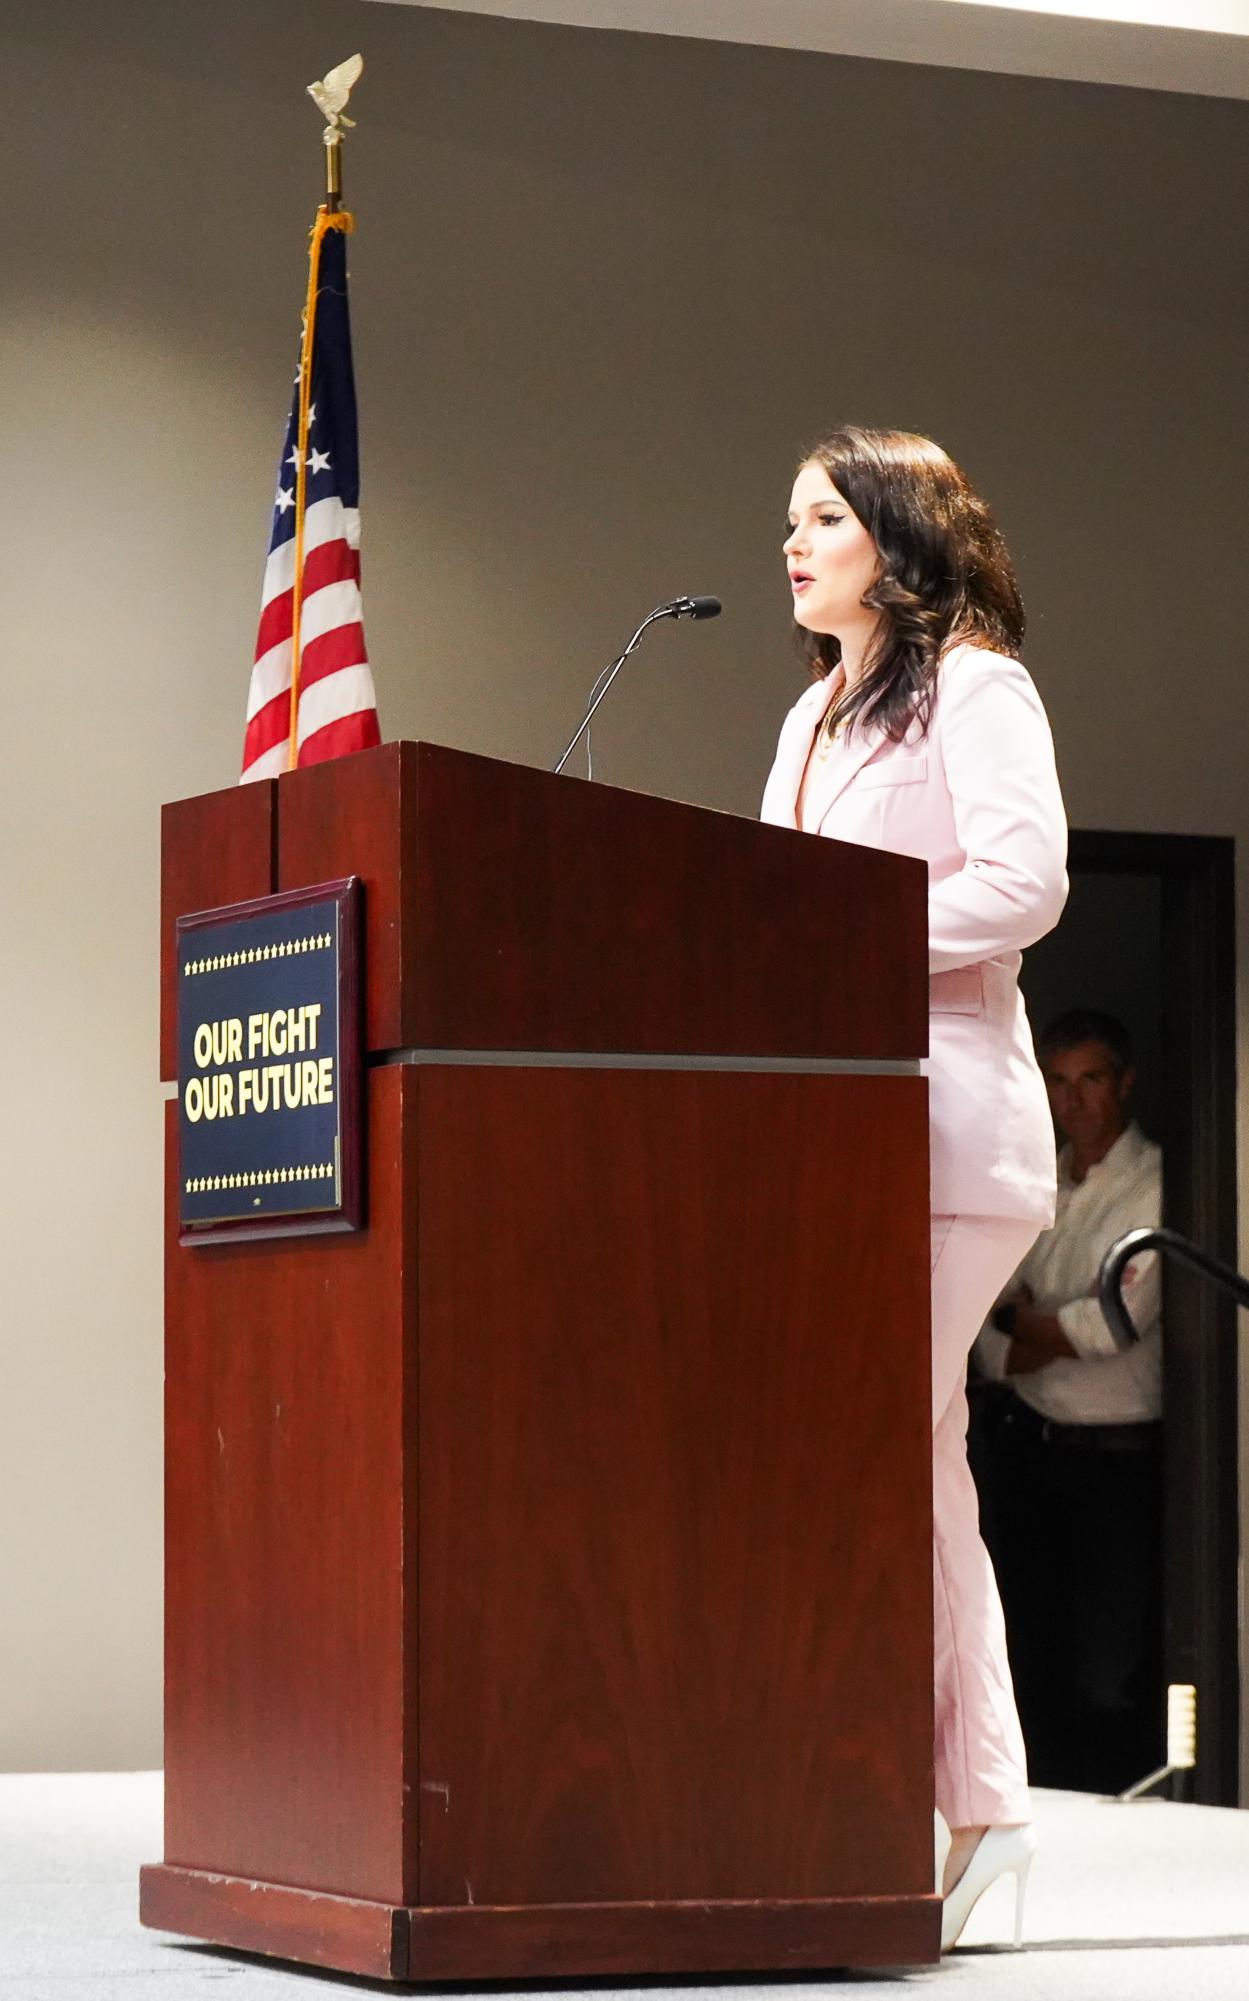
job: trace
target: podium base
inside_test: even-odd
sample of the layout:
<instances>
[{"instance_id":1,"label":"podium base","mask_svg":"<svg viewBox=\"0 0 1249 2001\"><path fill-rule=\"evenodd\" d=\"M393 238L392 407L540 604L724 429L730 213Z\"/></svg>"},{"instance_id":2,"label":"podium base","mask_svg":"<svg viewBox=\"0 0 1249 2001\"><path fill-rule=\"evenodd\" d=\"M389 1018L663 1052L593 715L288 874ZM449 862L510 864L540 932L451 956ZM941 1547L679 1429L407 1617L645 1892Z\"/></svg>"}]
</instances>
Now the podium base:
<instances>
[{"instance_id":1,"label":"podium base","mask_svg":"<svg viewBox=\"0 0 1249 2001\"><path fill-rule=\"evenodd\" d=\"M240 1951L257 1953L379 1979L410 1982L805 1970L935 1964L939 1958L940 1902L934 1895L789 1901L741 1901L409 1908L170 1865L150 1865L140 1872L140 1918L146 1926Z\"/></svg>"}]
</instances>

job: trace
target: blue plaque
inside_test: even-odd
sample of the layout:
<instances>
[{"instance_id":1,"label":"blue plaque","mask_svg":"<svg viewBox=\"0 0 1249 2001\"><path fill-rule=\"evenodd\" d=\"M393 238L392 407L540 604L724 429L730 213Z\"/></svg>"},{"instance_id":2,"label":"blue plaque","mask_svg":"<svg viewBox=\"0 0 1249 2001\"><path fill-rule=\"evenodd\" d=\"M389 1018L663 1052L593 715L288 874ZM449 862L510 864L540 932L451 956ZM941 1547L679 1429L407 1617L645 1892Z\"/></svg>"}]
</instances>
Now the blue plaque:
<instances>
[{"instance_id":1,"label":"blue plaque","mask_svg":"<svg viewBox=\"0 0 1249 2001\"><path fill-rule=\"evenodd\" d=\"M360 1227L362 1206L359 1101L361 1059L359 1005L360 882L354 877L177 919L179 1154L179 1193L183 1243Z\"/></svg>"}]
</instances>

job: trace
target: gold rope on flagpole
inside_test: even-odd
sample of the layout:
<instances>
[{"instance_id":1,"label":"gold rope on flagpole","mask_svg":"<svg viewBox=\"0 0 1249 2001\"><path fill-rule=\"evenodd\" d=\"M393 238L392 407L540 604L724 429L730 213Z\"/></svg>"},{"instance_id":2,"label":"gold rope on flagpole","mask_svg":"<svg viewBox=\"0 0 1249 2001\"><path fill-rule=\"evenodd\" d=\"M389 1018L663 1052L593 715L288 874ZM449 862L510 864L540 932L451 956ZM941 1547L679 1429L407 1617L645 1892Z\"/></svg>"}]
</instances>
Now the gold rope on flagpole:
<instances>
[{"instance_id":1,"label":"gold rope on flagpole","mask_svg":"<svg viewBox=\"0 0 1249 2001\"><path fill-rule=\"evenodd\" d=\"M344 116L344 108L364 66L358 54L330 71L324 79L306 88L328 120L323 137L326 155L326 201L318 209L309 248L309 275L300 353L296 457L291 679L290 688L288 770L296 769L298 756L298 711L301 656L301 622L309 419L320 249L324 236L329 229L350 233L354 226L352 215L341 209L341 141L344 130L355 123Z\"/></svg>"},{"instance_id":2,"label":"gold rope on flagpole","mask_svg":"<svg viewBox=\"0 0 1249 2001\"><path fill-rule=\"evenodd\" d=\"M309 278L300 355L298 418L295 448L297 453L292 614L292 651L289 728L288 769L295 770L298 756L297 729L301 652L301 621L309 420L313 350L321 239L332 228L350 234L354 220L346 210L329 213L324 206L320 207L311 233Z\"/></svg>"}]
</instances>

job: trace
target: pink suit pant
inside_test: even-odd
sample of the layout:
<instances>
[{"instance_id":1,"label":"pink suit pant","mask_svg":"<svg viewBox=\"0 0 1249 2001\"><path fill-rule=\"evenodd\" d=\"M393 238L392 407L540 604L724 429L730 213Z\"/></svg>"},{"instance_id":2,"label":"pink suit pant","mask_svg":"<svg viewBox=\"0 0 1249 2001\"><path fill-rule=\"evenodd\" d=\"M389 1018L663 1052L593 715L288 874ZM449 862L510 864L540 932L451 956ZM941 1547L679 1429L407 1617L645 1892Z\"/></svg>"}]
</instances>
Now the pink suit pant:
<instances>
[{"instance_id":1,"label":"pink suit pant","mask_svg":"<svg viewBox=\"0 0 1249 2001\"><path fill-rule=\"evenodd\" d=\"M966 1364L970 1347L987 1313L1037 1236L1037 1224L1012 1218L936 1215L932 1219L932 1257L935 1768L937 1806L950 1827L1015 1824L1031 1820L1025 1752L1011 1681L1001 1604L989 1556L980 1536L978 1500L967 1458Z\"/></svg>"}]
</instances>

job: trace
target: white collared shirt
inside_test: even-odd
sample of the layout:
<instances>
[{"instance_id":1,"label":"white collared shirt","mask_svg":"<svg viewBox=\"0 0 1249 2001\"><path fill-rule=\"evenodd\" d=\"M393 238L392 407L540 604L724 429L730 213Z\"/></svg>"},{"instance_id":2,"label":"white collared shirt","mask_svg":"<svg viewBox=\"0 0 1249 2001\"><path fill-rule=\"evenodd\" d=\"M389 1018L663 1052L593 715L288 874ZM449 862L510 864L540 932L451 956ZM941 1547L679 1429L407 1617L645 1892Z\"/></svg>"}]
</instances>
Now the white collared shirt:
<instances>
[{"instance_id":1,"label":"white collared shirt","mask_svg":"<svg viewBox=\"0 0 1249 2001\"><path fill-rule=\"evenodd\" d=\"M1130 1350L1117 1348L1096 1298L1100 1263L1111 1244L1131 1229L1160 1226L1162 1201L1161 1151L1133 1122L1079 1185L1070 1178L1071 1148L1059 1153L1056 1219L1052 1228L1042 1233L1006 1289L1006 1296L1026 1284L1040 1313L1055 1315L1077 1356L1063 1357L1034 1372L1005 1377L1010 1340L987 1324L975 1342L975 1360L984 1376L1005 1381L1040 1415L1062 1423L1110 1424L1153 1420L1162 1413L1161 1278L1157 1252L1130 1261L1123 1276L1123 1300L1140 1337Z\"/></svg>"}]
</instances>

